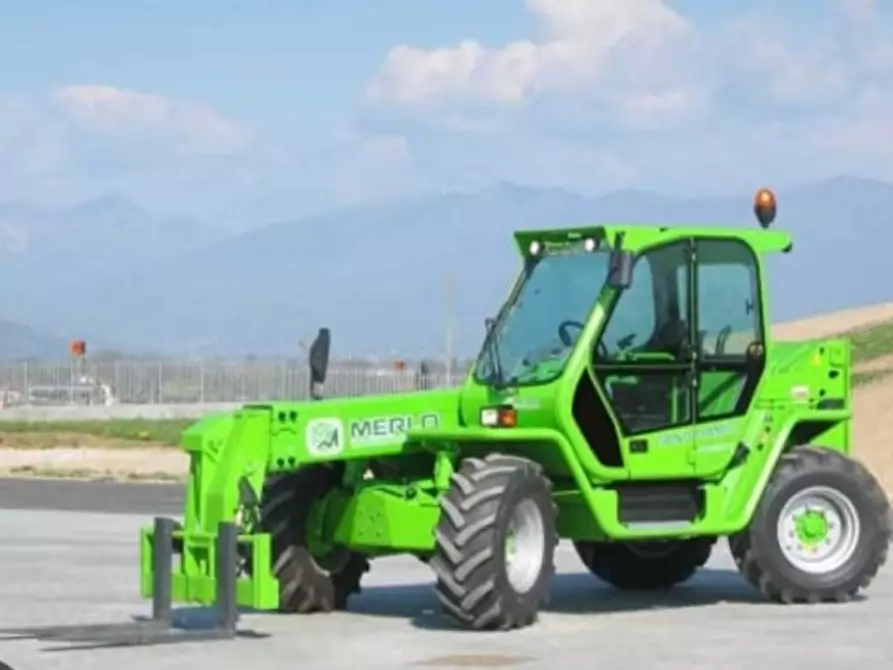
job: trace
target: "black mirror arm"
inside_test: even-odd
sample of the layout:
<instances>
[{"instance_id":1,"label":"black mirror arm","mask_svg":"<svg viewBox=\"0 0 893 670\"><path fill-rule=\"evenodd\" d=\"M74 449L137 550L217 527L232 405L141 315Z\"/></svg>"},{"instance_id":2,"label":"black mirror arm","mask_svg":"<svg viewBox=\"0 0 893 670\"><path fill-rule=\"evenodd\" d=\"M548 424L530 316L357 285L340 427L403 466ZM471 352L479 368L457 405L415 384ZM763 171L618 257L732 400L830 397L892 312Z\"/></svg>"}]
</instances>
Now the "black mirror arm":
<instances>
[{"instance_id":1,"label":"black mirror arm","mask_svg":"<svg viewBox=\"0 0 893 670\"><path fill-rule=\"evenodd\" d=\"M317 336L314 340L309 351L310 383L310 395L314 400L318 400L322 398L322 387L326 379L329 360L331 338L329 328L320 328Z\"/></svg>"}]
</instances>

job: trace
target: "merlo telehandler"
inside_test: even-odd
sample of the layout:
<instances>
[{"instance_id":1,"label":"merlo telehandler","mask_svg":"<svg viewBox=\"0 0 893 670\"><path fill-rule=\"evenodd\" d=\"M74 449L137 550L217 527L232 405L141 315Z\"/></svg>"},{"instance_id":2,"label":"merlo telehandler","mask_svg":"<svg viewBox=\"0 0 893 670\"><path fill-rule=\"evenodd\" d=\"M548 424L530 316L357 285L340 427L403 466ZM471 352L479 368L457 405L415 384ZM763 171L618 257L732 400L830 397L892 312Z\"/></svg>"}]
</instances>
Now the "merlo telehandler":
<instances>
[{"instance_id":1,"label":"merlo telehandler","mask_svg":"<svg viewBox=\"0 0 893 670\"><path fill-rule=\"evenodd\" d=\"M411 554L430 565L445 614L467 628L503 630L531 625L548 597L558 539L570 540L588 571L617 589L663 589L681 583L705 565L720 538L725 540L742 576L772 602L791 603L846 601L868 585L886 560L891 531L888 499L875 477L853 456L850 343L843 338L781 343L771 337L764 257L793 250L790 233L769 228L776 215L775 195L763 188L753 203L761 228L610 225L516 232L522 267L517 282L488 328L477 360L459 387L376 396L321 399L331 341L325 328L310 350L312 400L244 405L235 412L210 415L185 430L181 443L191 460L183 522L174 535L179 557L171 578L173 601L212 604L215 591L214 540L219 522L236 522L239 528L238 605L255 609L307 613L346 608L374 558ZM144 597L152 595L152 527L142 530L141 584Z\"/></svg>"}]
</instances>

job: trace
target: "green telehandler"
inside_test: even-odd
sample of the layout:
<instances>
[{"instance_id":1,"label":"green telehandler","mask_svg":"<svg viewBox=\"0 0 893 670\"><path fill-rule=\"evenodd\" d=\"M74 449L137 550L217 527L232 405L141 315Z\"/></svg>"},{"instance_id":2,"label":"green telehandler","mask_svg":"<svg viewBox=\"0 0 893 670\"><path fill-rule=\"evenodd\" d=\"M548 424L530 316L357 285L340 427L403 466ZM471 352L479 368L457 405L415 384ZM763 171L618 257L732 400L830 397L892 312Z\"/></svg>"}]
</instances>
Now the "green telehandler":
<instances>
[{"instance_id":1,"label":"green telehandler","mask_svg":"<svg viewBox=\"0 0 893 670\"><path fill-rule=\"evenodd\" d=\"M304 613L345 609L375 557L412 554L430 566L444 614L467 628L504 630L532 625L548 596L558 540L569 539L589 572L618 589L663 589L684 582L706 563L719 539L724 538L742 576L772 602L793 603L844 602L869 585L885 562L891 535L889 502L877 479L853 456L850 345L846 338L782 343L771 338L764 262L766 254L792 251L791 235L769 228L776 215L775 196L763 188L753 203L761 229L612 225L516 232L523 267L515 286L488 328L479 356L461 386L379 396L321 399L331 342L325 328L310 349L311 401L246 404L236 411L206 416L184 431L181 444L191 459L183 521L173 533L178 559L169 578L172 602L213 604L218 587L215 542L219 524L235 524L238 540L235 600L241 607ZM141 538L141 592L153 596L153 528L145 527Z\"/></svg>"}]
</instances>

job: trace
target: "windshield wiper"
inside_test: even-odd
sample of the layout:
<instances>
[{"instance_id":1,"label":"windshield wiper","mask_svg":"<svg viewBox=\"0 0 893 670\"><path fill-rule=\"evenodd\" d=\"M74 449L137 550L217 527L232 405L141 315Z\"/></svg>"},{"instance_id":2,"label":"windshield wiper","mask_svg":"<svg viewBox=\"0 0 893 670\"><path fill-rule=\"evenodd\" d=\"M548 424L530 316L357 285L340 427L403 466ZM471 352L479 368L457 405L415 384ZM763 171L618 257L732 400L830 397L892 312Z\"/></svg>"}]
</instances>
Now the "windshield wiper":
<instances>
[{"instance_id":1,"label":"windshield wiper","mask_svg":"<svg viewBox=\"0 0 893 670\"><path fill-rule=\"evenodd\" d=\"M516 293L513 298L502 303L495 317L486 319L487 332L484 345L491 359L492 373L488 381L494 388L504 388L510 383L515 382L516 377L506 381L498 344L498 337L496 333L497 325L501 323L504 326L506 312L516 306L520 295ZM528 280L532 269L540 259L539 258L525 260L524 277L524 283Z\"/></svg>"},{"instance_id":2,"label":"windshield wiper","mask_svg":"<svg viewBox=\"0 0 893 670\"><path fill-rule=\"evenodd\" d=\"M498 347L498 338L495 333L495 324L497 323L499 316L495 318L489 318L486 320L487 338L485 345L490 358L492 373L488 381L495 387L503 386L504 376L501 360ZM504 310L500 309L500 313Z\"/></svg>"}]
</instances>

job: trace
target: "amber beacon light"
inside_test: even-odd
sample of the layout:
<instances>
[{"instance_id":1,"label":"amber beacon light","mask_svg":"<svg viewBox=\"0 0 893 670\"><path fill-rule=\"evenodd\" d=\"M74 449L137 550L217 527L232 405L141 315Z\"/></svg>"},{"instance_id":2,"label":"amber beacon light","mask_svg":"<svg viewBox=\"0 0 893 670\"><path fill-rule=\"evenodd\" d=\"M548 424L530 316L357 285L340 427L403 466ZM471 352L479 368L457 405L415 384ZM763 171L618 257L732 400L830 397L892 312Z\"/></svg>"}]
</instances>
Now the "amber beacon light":
<instances>
[{"instance_id":1,"label":"amber beacon light","mask_svg":"<svg viewBox=\"0 0 893 670\"><path fill-rule=\"evenodd\" d=\"M777 213L777 203L775 195L769 188L762 188L757 191L754 201L754 212L758 221L763 228L768 228L775 218Z\"/></svg>"}]
</instances>

